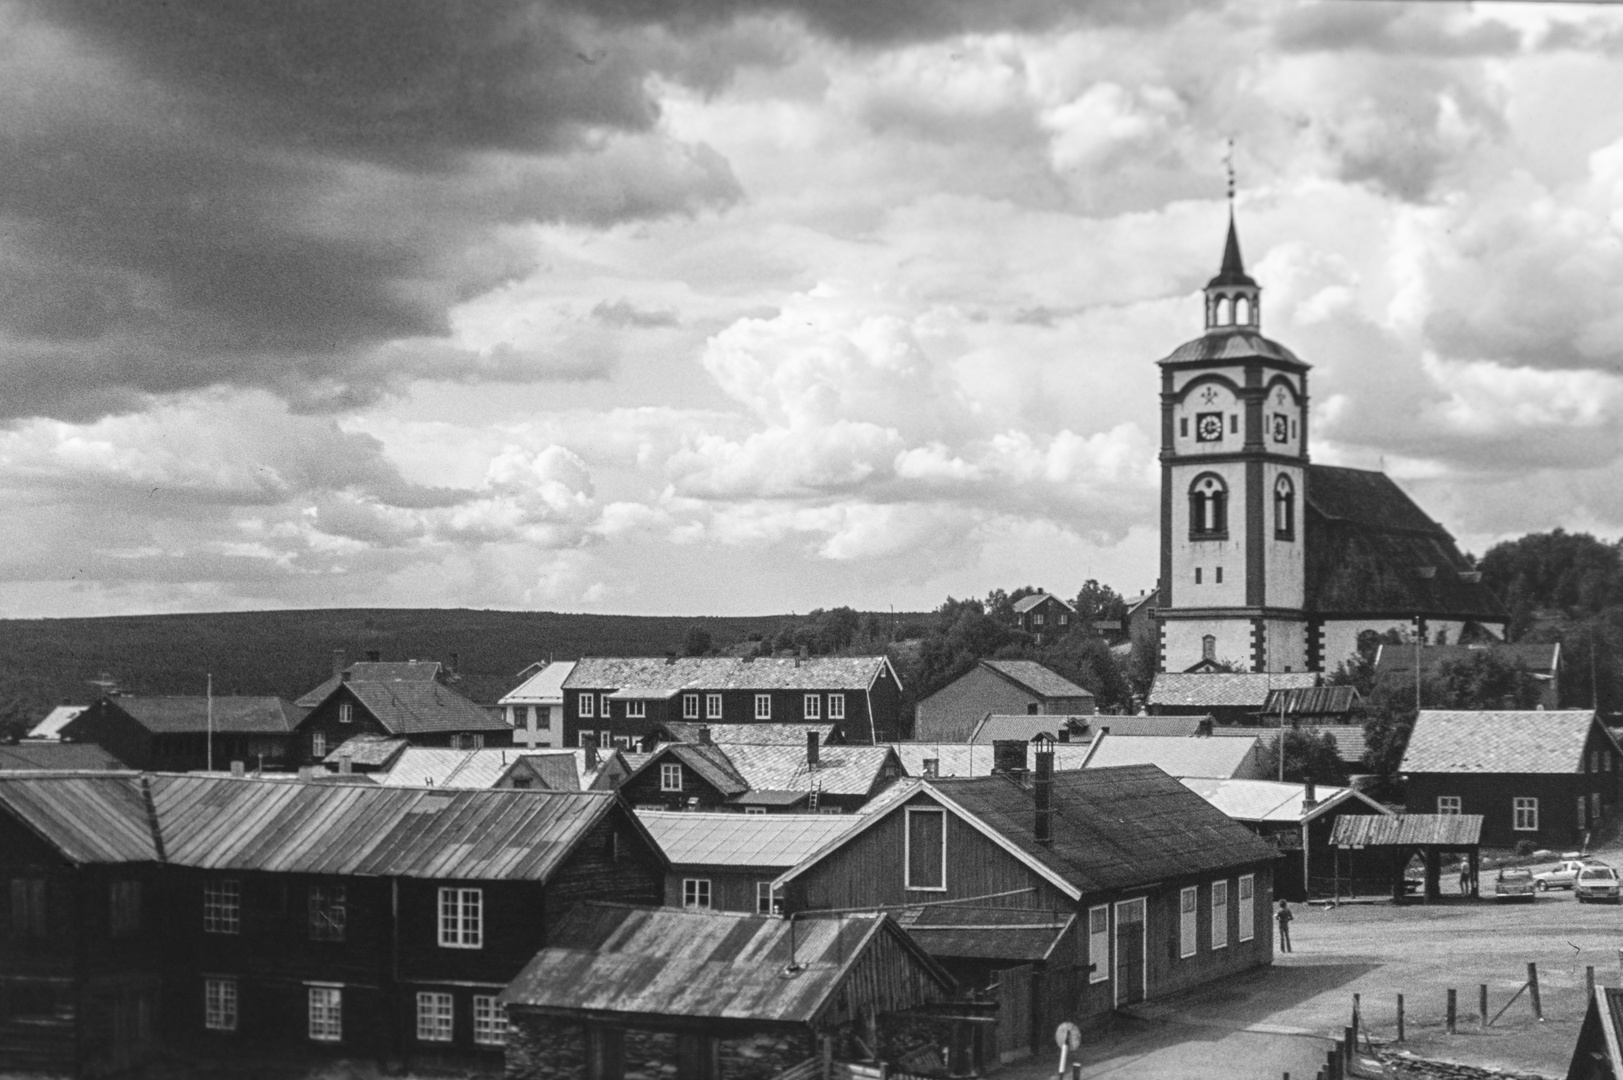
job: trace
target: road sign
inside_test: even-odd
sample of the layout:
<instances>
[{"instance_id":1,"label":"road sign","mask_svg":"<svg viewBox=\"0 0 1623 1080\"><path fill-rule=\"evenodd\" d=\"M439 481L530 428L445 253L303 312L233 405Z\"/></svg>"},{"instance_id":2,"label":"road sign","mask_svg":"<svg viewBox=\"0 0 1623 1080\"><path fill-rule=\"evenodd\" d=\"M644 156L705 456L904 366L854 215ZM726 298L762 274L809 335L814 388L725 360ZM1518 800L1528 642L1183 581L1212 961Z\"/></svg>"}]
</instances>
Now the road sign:
<instances>
[{"instance_id":1,"label":"road sign","mask_svg":"<svg viewBox=\"0 0 1623 1080\"><path fill-rule=\"evenodd\" d=\"M1068 1048L1073 1051L1080 1049L1082 1038L1080 1029L1076 1024L1068 1021L1058 1025L1054 1036L1056 1045L1063 1050Z\"/></svg>"}]
</instances>

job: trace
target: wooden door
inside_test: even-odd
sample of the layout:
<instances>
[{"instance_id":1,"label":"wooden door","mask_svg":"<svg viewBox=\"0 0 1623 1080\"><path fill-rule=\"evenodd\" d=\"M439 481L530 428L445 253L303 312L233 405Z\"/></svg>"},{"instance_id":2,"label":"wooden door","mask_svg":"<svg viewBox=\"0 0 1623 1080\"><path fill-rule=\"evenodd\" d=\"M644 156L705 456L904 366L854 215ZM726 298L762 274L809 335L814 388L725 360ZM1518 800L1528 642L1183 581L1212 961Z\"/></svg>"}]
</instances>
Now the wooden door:
<instances>
[{"instance_id":1,"label":"wooden door","mask_svg":"<svg viewBox=\"0 0 1623 1080\"><path fill-rule=\"evenodd\" d=\"M997 1048L1000 1062L1008 1062L1029 1057L1033 1051L1033 1013L1032 990L1034 968L1028 964L995 972L997 1011Z\"/></svg>"},{"instance_id":2,"label":"wooden door","mask_svg":"<svg viewBox=\"0 0 1623 1080\"><path fill-rule=\"evenodd\" d=\"M1118 903L1116 907L1116 1005L1121 1006L1144 1000L1145 970L1145 900L1140 899Z\"/></svg>"}]
</instances>

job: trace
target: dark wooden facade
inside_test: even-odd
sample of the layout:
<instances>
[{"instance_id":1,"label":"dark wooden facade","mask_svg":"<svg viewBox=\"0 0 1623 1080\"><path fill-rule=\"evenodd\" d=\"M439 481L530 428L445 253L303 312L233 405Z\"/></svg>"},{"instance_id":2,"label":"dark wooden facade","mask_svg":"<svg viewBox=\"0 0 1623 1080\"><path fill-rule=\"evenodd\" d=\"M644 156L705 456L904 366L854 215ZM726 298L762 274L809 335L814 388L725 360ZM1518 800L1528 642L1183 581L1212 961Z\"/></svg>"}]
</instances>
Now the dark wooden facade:
<instances>
[{"instance_id":1,"label":"dark wooden facade","mask_svg":"<svg viewBox=\"0 0 1623 1080\"><path fill-rule=\"evenodd\" d=\"M146 771L194 771L209 768L212 742L212 767L225 770L234 761L241 761L250 769L262 766L273 769L286 767L290 761L292 736L284 732L233 732L221 724L210 734L206 730L155 733L119 706L118 698L100 698L64 728L64 737L99 746L131 768Z\"/></svg>"},{"instance_id":2,"label":"dark wooden facade","mask_svg":"<svg viewBox=\"0 0 1623 1080\"><path fill-rule=\"evenodd\" d=\"M684 810L702 810L733 809L724 805L732 795L720 790L691 766L682 762L675 756L668 753L654 760L621 783L620 792L633 807L641 809ZM680 767L680 788L668 791L664 785L664 764Z\"/></svg>"},{"instance_id":3,"label":"dark wooden facade","mask_svg":"<svg viewBox=\"0 0 1623 1080\"><path fill-rule=\"evenodd\" d=\"M393 731L373 714L358 695L342 684L304 717L293 734L291 754L301 764L317 764L349 738L363 734L405 738L413 746L471 749L513 746L513 730L492 713L482 724L476 723L460 729ZM315 754L317 734L321 754Z\"/></svg>"},{"instance_id":4,"label":"dark wooden facade","mask_svg":"<svg viewBox=\"0 0 1623 1080\"><path fill-rule=\"evenodd\" d=\"M901 689L886 669L869 690L754 690L740 689L683 691L669 698L633 702L608 698L618 687L570 688L564 692L564 745L581 746L581 732L596 733L600 745L607 743L630 749L643 744L659 725L669 722L749 723L753 722L835 724L842 742L857 745L895 741L905 735L901 718ZM755 708L758 693L770 696L769 717L759 717ZM707 715L707 698L714 693L722 697L720 716ZM844 717L830 717L830 696L840 697ZM817 697L817 715L808 715L807 697ZM590 715L583 715L582 698L590 698ZM627 715L640 706L643 716ZM607 719L601 714L604 705L610 710Z\"/></svg>"},{"instance_id":5,"label":"dark wooden facade","mask_svg":"<svg viewBox=\"0 0 1623 1080\"><path fill-rule=\"evenodd\" d=\"M1484 815L1481 843L1489 847L1512 847L1524 839L1541 848L1559 849L1579 846L1596 826L1598 807L1602 819L1617 811L1619 786L1623 773L1606 736L1597 730L1590 737L1585 756L1586 768L1592 753L1612 756L1611 770L1564 773L1406 773L1405 805L1412 813L1440 813L1440 799L1457 798L1459 813ZM1517 799L1536 799L1536 828L1518 828ZM1520 824L1528 824L1524 808Z\"/></svg>"}]
</instances>

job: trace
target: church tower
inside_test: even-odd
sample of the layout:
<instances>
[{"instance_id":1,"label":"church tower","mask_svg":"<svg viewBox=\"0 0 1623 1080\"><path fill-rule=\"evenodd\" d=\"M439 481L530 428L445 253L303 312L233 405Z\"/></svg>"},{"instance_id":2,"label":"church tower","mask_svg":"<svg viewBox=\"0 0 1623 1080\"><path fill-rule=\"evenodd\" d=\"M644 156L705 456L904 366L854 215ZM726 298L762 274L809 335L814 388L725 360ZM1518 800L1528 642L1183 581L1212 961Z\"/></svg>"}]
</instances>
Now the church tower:
<instances>
[{"instance_id":1,"label":"church tower","mask_svg":"<svg viewBox=\"0 0 1623 1080\"><path fill-rule=\"evenodd\" d=\"M1227 664L1239 671L1309 671L1304 525L1307 455L1308 364L1261 333L1261 287L1245 272L1232 206L1220 271L1205 287L1205 330L1162 360L1161 530L1159 618L1161 671L1180 672Z\"/></svg>"}]
</instances>

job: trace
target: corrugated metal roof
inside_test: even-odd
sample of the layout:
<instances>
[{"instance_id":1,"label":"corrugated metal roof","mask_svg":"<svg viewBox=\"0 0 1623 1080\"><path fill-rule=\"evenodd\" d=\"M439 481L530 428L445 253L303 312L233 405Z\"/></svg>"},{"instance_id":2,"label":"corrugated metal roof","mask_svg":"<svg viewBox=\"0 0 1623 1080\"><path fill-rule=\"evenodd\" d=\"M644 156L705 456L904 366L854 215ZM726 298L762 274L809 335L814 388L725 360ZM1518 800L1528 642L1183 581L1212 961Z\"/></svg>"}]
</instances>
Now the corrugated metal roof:
<instances>
[{"instance_id":1,"label":"corrugated metal roof","mask_svg":"<svg viewBox=\"0 0 1623 1080\"><path fill-rule=\"evenodd\" d=\"M1242 707L1261 710L1271 690L1315 687L1318 676L1310 672L1287 673L1159 673L1155 675L1148 701L1150 706L1195 708Z\"/></svg>"},{"instance_id":2,"label":"corrugated metal roof","mask_svg":"<svg viewBox=\"0 0 1623 1080\"><path fill-rule=\"evenodd\" d=\"M899 776L901 767L888 746L828 746L820 748L818 765L809 767L804 742L800 746L729 744L723 751L750 790L809 791L818 790L825 794L866 795L882 782L887 766L892 766Z\"/></svg>"},{"instance_id":3,"label":"corrugated metal roof","mask_svg":"<svg viewBox=\"0 0 1623 1080\"><path fill-rule=\"evenodd\" d=\"M1483 816L1476 814L1446 815L1404 814L1391 816L1363 815L1342 815L1335 819L1330 843L1342 846L1475 845L1479 843Z\"/></svg>"},{"instance_id":4,"label":"corrugated metal roof","mask_svg":"<svg viewBox=\"0 0 1623 1080\"><path fill-rule=\"evenodd\" d=\"M0 803L71 862L81 864L101 864L157 861L158 855L141 792L141 777L136 773L46 774L0 773Z\"/></svg>"},{"instance_id":5,"label":"corrugated metal roof","mask_svg":"<svg viewBox=\"0 0 1623 1080\"><path fill-rule=\"evenodd\" d=\"M1155 765L1170 776L1231 778L1242 777L1255 768L1259 743L1256 739L1165 736L1145 736L1117 735L1113 732L1094 739L1094 751L1087 761L1087 768L1133 765Z\"/></svg>"},{"instance_id":6,"label":"corrugated metal roof","mask_svg":"<svg viewBox=\"0 0 1623 1080\"><path fill-rule=\"evenodd\" d=\"M862 657L758 658L750 660L734 657L645 658L583 657L563 683L565 689L610 689L625 687L706 690L865 690L882 674L891 669L885 656Z\"/></svg>"},{"instance_id":7,"label":"corrugated metal roof","mask_svg":"<svg viewBox=\"0 0 1623 1080\"><path fill-rule=\"evenodd\" d=\"M1304 807L1306 791L1303 784L1247 779L1221 779L1188 777L1180 779L1183 784L1234 820L1271 823L1299 823L1306 817L1317 817L1351 798L1385 814L1393 813L1351 788L1322 785L1316 787L1316 804L1312 807Z\"/></svg>"},{"instance_id":8,"label":"corrugated metal roof","mask_svg":"<svg viewBox=\"0 0 1623 1080\"><path fill-rule=\"evenodd\" d=\"M1278 718L1283 707L1287 719L1303 716L1319 716L1349 713L1359 700L1355 687L1335 685L1271 690L1261 711L1267 716Z\"/></svg>"},{"instance_id":9,"label":"corrugated metal roof","mask_svg":"<svg viewBox=\"0 0 1623 1080\"><path fill-rule=\"evenodd\" d=\"M562 704L563 684L574 667L574 661L561 661L548 664L498 700L498 704Z\"/></svg>"},{"instance_id":10,"label":"corrugated metal roof","mask_svg":"<svg viewBox=\"0 0 1623 1080\"><path fill-rule=\"evenodd\" d=\"M217 733L284 734L292 731L304 717L304 712L282 698L270 697L215 696L212 700L204 696L141 697L121 696L100 701L97 707L112 707L124 712L153 733L204 733L211 727Z\"/></svg>"},{"instance_id":11,"label":"corrugated metal roof","mask_svg":"<svg viewBox=\"0 0 1623 1080\"><path fill-rule=\"evenodd\" d=\"M981 664L1036 694L1046 697L1079 698L1093 698L1091 692L1054 672L1040 663L1027 660L998 660L982 659Z\"/></svg>"},{"instance_id":12,"label":"corrugated metal roof","mask_svg":"<svg viewBox=\"0 0 1623 1080\"><path fill-rule=\"evenodd\" d=\"M993 746L965 743L907 742L889 744L898 756L905 774L912 777L926 776L925 762L932 759L938 762L936 775L940 777L975 777L991 775L994 751ZM1081 769L1092 743L1056 743L1053 747L1056 771ZM1027 750L1027 769L1034 769L1036 748L1034 744Z\"/></svg>"},{"instance_id":13,"label":"corrugated metal roof","mask_svg":"<svg viewBox=\"0 0 1623 1080\"><path fill-rule=\"evenodd\" d=\"M106 769L127 770L129 766L101 747L91 743L69 743L53 740L24 740L15 744L0 744L0 770L102 770Z\"/></svg>"},{"instance_id":14,"label":"corrugated metal roof","mask_svg":"<svg viewBox=\"0 0 1623 1080\"><path fill-rule=\"evenodd\" d=\"M882 934L892 934L915 971L906 982L918 987L919 1003L950 1000L956 984L882 913L787 919L667 908L644 909L591 903L577 905L553 932L553 946L539 952L500 997L510 1005L584 1011L804 1024L814 1021L843 982L849 967Z\"/></svg>"},{"instance_id":15,"label":"corrugated metal roof","mask_svg":"<svg viewBox=\"0 0 1623 1080\"><path fill-rule=\"evenodd\" d=\"M440 677L441 665L434 661L380 662L365 661L353 663L343 670L353 679L364 681L395 682L434 682ZM334 675L295 700L295 704L304 708L312 708L325 700L342 681L341 676Z\"/></svg>"},{"instance_id":16,"label":"corrugated metal roof","mask_svg":"<svg viewBox=\"0 0 1623 1080\"><path fill-rule=\"evenodd\" d=\"M820 744L827 743L835 730L835 725L827 723L725 723L705 724L699 721L669 721L660 725L674 740L684 742L699 742L699 729L708 727L711 743L722 744L788 745L805 746L807 731L817 731Z\"/></svg>"},{"instance_id":17,"label":"corrugated metal roof","mask_svg":"<svg viewBox=\"0 0 1623 1080\"><path fill-rule=\"evenodd\" d=\"M1399 770L1406 773L1575 773L1583 771L1583 751L1591 729L1596 723L1593 710L1514 711L1510 710L1457 711L1443 710L1420 710Z\"/></svg>"},{"instance_id":18,"label":"corrugated metal roof","mask_svg":"<svg viewBox=\"0 0 1623 1080\"><path fill-rule=\"evenodd\" d=\"M841 815L791 814L689 813L638 810L636 814L659 843L673 865L757 867L782 869L791 866L852 826L858 819Z\"/></svg>"}]
</instances>

